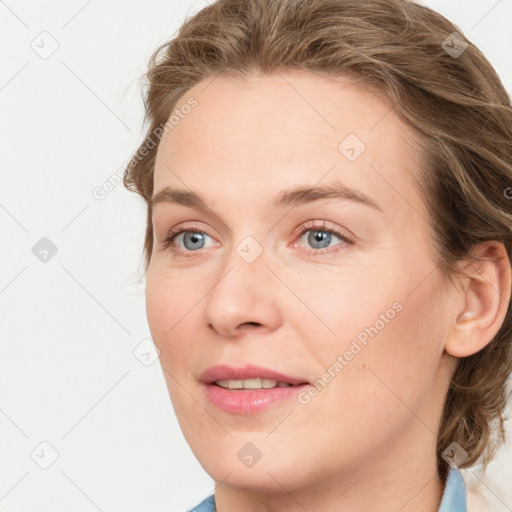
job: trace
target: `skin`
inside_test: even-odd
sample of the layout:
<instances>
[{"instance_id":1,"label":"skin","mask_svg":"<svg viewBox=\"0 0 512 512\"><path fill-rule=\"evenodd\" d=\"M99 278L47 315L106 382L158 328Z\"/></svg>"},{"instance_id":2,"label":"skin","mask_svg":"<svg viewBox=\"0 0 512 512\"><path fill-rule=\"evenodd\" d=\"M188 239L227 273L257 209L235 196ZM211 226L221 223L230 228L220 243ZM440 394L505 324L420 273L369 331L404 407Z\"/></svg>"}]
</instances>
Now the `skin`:
<instances>
[{"instance_id":1,"label":"skin","mask_svg":"<svg viewBox=\"0 0 512 512\"><path fill-rule=\"evenodd\" d=\"M197 84L178 101L177 109L192 96L199 102L160 142L155 168L154 195L169 185L198 193L210 209L208 213L181 204L158 204L153 211L154 245L146 283L147 315L152 337L161 352L160 359L175 412L184 435L197 459L217 484L215 493L218 512L259 511L437 512L444 488L436 472L436 433L446 393L457 359L478 351L492 339L504 319L510 288L510 265L500 244L478 247L497 257L467 268L468 276L449 287L435 264L428 213L411 175L420 160L412 146L413 134L378 94L372 94L345 78L329 79L304 71L289 71L268 75L252 75L241 81L223 75ZM304 406L294 399L249 416L222 412L207 400L198 376L207 368L220 363L238 367L251 363L314 382L344 353L360 332L377 321L396 302L402 308L326 386ZM272 211L269 203L281 190L298 185L327 185L339 181L368 195L383 211L349 200L327 199ZM204 233L204 246L198 250L181 236L174 240L174 252L163 246L169 228L182 227ZM367 146L357 159L350 162L337 147L352 132ZM235 249L248 236L252 236L264 251L253 263L247 263ZM260 460L248 469L236 454L249 441L263 454ZM331 228L341 230L353 243L346 243L332 233L330 241L314 246L307 236ZM313 226L303 235L293 233L306 223Z\"/></svg>"}]
</instances>

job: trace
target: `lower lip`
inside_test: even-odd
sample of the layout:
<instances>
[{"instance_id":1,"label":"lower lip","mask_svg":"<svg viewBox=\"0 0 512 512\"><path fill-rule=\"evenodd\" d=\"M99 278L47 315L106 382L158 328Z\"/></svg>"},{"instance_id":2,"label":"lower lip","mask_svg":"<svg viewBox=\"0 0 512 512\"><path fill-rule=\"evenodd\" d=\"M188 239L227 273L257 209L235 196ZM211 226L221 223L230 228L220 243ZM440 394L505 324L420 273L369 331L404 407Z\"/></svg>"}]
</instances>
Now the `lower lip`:
<instances>
[{"instance_id":1,"label":"lower lip","mask_svg":"<svg viewBox=\"0 0 512 512\"><path fill-rule=\"evenodd\" d=\"M271 406L283 401L288 400L296 396L305 389L309 387L309 384L295 386L281 387L251 390L231 390L223 388L214 384L205 385L208 399L217 407L227 412L246 415L255 414L266 409Z\"/></svg>"}]
</instances>

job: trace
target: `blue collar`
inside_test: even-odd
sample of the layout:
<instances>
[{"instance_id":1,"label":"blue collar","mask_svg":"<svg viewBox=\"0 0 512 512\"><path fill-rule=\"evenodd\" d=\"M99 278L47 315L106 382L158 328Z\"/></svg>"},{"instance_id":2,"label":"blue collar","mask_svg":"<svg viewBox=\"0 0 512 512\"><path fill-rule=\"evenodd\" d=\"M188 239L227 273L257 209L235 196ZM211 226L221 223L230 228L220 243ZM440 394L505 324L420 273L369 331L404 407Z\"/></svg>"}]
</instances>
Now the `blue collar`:
<instances>
[{"instance_id":1,"label":"blue collar","mask_svg":"<svg viewBox=\"0 0 512 512\"><path fill-rule=\"evenodd\" d=\"M214 495L211 495L204 500L195 507L189 510L188 512L215 512L215 508Z\"/></svg>"},{"instance_id":2,"label":"blue collar","mask_svg":"<svg viewBox=\"0 0 512 512\"><path fill-rule=\"evenodd\" d=\"M461 474L459 470L455 468L451 468L448 475L441 503L438 512L467 512L466 507L466 496L465 485ZM188 512L215 512L214 494L204 500Z\"/></svg>"},{"instance_id":3,"label":"blue collar","mask_svg":"<svg viewBox=\"0 0 512 512\"><path fill-rule=\"evenodd\" d=\"M466 491L464 482L461 474L459 470L451 466L440 506L438 512L467 512L466 505Z\"/></svg>"}]
</instances>

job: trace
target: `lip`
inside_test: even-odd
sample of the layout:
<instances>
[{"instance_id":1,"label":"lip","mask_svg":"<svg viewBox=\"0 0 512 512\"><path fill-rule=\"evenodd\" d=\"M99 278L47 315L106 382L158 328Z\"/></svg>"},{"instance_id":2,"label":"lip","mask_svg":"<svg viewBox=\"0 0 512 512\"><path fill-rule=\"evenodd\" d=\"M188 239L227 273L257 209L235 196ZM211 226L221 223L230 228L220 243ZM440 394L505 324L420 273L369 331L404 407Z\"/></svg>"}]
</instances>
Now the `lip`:
<instances>
[{"instance_id":1,"label":"lip","mask_svg":"<svg viewBox=\"0 0 512 512\"><path fill-rule=\"evenodd\" d=\"M232 367L225 365L218 365L206 369L200 376L199 380L206 384L210 384L217 380L240 380L259 377L284 382L295 385L307 382L305 379L298 378L291 376L263 367L252 365L247 365L244 367Z\"/></svg>"},{"instance_id":2,"label":"lip","mask_svg":"<svg viewBox=\"0 0 512 512\"><path fill-rule=\"evenodd\" d=\"M305 383L305 379L301 379L269 369L252 365L248 365L242 368L229 367L223 364L206 369L199 378L203 385L206 396L213 405L228 413L247 415L256 414L293 398L311 384ZM295 386L255 389L257 390L228 390L213 383L217 380L241 380L259 377L289 383Z\"/></svg>"}]
</instances>

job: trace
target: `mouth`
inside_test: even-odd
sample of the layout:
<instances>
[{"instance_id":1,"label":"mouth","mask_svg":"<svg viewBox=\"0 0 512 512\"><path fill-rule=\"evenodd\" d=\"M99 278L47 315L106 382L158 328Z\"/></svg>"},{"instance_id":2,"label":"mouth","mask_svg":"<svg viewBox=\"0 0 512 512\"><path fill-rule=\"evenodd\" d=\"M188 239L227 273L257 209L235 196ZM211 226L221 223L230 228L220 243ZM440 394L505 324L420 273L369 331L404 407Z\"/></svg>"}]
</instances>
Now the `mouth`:
<instances>
[{"instance_id":1,"label":"mouth","mask_svg":"<svg viewBox=\"0 0 512 512\"><path fill-rule=\"evenodd\" d=\"M265 368L249 365L242 368L230 367L222 365L209 368L201 374L200 380L203 384L207 399L215 406L225 412L244 415L262 412L271 406L277 406L292 398L311 385L308 381Z\"/></svg>"},{"instance_id":2,"label":"mouth","mask_svg":"<svg viewBox=\"0 0 512 512\"><path fill-rule=\"evenodd\" d=\"M222 387L231 387L228 385L233 384L233 389L239 389L243 388L247 389L270 388L278 386L283 387L290 385L299 385L308 383L306 379L295 377L264 367L252 365L247 365L243 367L233 367L225 365L217 365L208 368L200 375L199 380L206 384L216 383Z\"/></svg>"},{"instance_id":3,"label":"mouth","mask_svg":"<svg viewBox=\"0 0 512 512\"><path fill-rule=\"evenodd\" d=\"M306 381L298 384L293 384L289 382L275 380L267 378L258 378L250 378L238 380L229 380L225 379L215 380L212 384L225 389L242 391L245 390L270 389L278 387L295 387L308 384Z\"/></svg>"}]
</instances>

